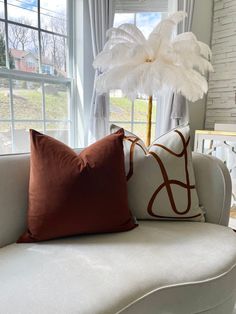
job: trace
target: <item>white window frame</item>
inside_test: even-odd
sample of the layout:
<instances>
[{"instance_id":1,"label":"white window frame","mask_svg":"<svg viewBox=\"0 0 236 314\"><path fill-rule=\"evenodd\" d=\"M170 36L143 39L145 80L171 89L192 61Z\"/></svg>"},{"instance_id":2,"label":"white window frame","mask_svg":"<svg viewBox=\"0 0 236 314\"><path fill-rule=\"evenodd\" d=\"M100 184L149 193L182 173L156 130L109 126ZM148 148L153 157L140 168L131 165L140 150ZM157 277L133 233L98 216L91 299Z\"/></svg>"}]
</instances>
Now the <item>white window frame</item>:
<instances>
[{"instance_id":1,"label":"white window frame","mask_svg":"<svg viewBox=\"0 0 236 314\"><path fill-rule=\"evenodd\" d=\"M75 99L76 80L75 79L75 46L74 42L75 36L75 29L74 25L75 19L75 0L67 0L67 34L65 35L42 29L40 23L40 0L38 0L38 25L37 27L20 23L14 21L8 20L7 4L7 0L4 0L5 15L4 18L0 18L0 22L3 22L5 26L5 31L6 63L6 68L0 68L0 79L8 79L9 85L10 119L0 119L0 122L7 122L11 124L12 150L14 152L15 143L14 142L15 137L14 134L15 130L13 125L18 122L39 122L43 123L43 132L46 132L46 123L50 123L65 122L69 124L69 145L75 148L78 144L78 138L76 129L77 123L77 109ZM9 51L8 38L8 24L11 24L29 28L38 31L39 49L39 73L33 73L10 69L10 65L8 51ZM42 119L36 120L24 120L22 119L18 120L14 118L13 87L13 80L21 80L40 83L42 90L42 113L43 111ZM67 66L67 77L63 78L54 76L48 76L42 73L41 46L41 32L52 34L63 37L67 39L67 58L66 62ZM68 88L68 112L69 119L64 120L46 119L45 84L65 84Z\"/></svg>"}]
</instances>

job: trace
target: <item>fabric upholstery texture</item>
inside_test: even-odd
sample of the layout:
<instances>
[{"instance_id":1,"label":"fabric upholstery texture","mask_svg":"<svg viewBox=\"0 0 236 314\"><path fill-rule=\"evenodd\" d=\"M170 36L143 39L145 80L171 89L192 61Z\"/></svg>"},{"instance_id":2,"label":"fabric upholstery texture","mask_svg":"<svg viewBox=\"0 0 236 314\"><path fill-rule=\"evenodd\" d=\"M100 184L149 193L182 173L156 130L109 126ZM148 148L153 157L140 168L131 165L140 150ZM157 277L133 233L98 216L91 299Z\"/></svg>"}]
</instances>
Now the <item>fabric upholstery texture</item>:
<instances>
[{"instance_id":1,"label":"fabric upholstery texture","mask_svg":"<svg viewBox=\"0 0 236 314\"><path fill-rule=\"evenodd\" d=\"M78 155L72 149L60 142L50 137L31 130L31 153L28 212L28 230L20 238L17 242L29 242L40 241L78 234L108 232L126 231L135 227L128 205L126 180L124 166L123 141L124 134L123 129L112 135L108 136L85 149Z\"/></svg>"},{"instance_id":2,"label":"fabric upholstery texture","mask_svg":"<svg viewBox=\"0 0 236 314\"><path fill-rule=\"evenodd\" d=\"M214 223L227 225L231 194L231 185L230 176L225 165L218 159L200 154L193 154L194 167L196 178L196 184L200 202L206 210L206 221L211 223L201 223L176 221L140 221L140 227L128 232L105 234L77 236L45 242L5 245L15 242L26 226L26 215L29 173L29 154L0 156L0 248L0 280L0 313L9 314L55 314L109 314L113 313L132 314L152 314L163 313L186 314L194 313L231 314L235 298L236 263L236 234L228 228L216 225Z\"/></svg>"},{"instance_id":3,"label":"fabric upholstery texture","mask_svg":"<svg viewBox=\"0 0 236 314\"><path fill-rule=\"evenodd\" d=\"M140 221L139 227L128 232L107 234L78 236L45 242L9 245L0 250L0 313L16 314L35 314L39 313L56 314L109 314L118 312L125 313L146 313L151 314L164 313L187 314L200 312L215 308L229 299L234 291L236 276L236 235L231 229L222 226L206 223L162 221ZM143 308L140 299L144 298L145 303ZM121 309L128 307L126 311ZM130 312L132 308L136 310ZM227 314L231 312L221 312Z\"/></svg>"},{"instance_id":4,"label":"fabric upholstery texture","mask_svg":"<svg viewBox=\"0 0 236 314\"><path fill-rule=\"evenodd\" d=\"M30 154L23 154L19 155L0 156L0 171L1 175L0 186L0 248L16 241L26 228L28 200L28 191L30 160ZM228 226L230 204L231 200L231 179L228 171L223 162L216 158L209 156L193 153L193 163L196 181L196 186L199 198L200 204L204 206L206 213L205 217L207 222ZM79 149L75 151L79 153L83 150Z\"/></svg>"},{"instance_id":5,"label":"fabric upholstery texture","mask_svg":"<svg viewBox=\"0 0 236 314\"><path fill-rule=\"evenodd\" d=\"M125 130L124 147L125 161L128 189L128 195L130 208L137 219L160 219L204 221L203 211L199 206L199 202L195 186L195 179L192 162L192 155L190 145L190 133L189 126L184 126L172 130L154 141L148 149L145 144L135 135ZM116 131L120 128L112 124L111 131Z\"/></svg>"}]
</instances>

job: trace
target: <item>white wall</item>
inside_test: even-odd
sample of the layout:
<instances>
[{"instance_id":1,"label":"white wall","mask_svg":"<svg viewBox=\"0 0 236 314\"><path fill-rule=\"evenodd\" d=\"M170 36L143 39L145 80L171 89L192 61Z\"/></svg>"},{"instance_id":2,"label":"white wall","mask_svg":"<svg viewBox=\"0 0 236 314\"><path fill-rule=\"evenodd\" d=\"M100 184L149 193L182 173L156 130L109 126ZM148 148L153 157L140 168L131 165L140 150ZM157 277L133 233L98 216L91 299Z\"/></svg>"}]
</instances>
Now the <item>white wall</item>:
<instances>
[{"instance_id":1,"label":"white wall","mask_svg":"<svg viewBox=\"0 0 236 314\"><path fill-rule=\"evenodd\" d=\"M212 45L214 73L210 73L209 91L207 101L206 121L205 128L214 128L214 123L231 123L236 124L236 47L236 0L215 0L214 11Z\"/></svg>"},{"instance_id":2,"label":"white wall","mask_svg":"<svg viewBox=\"0 0 236 314\"><path fill-rule=\"evenodd\" d=\"M199 40L204 42L210 46L211 42L212 26L213 4L213 0L195 0L194 14L193 17L192 32L196 35ZM194 103L189 104L190 123L191 131L191 138L193 143L194 137L194 133L196 129L203 129L205 122L206 100L206 96L205 98Z\"/></svg>"}]
</instances>

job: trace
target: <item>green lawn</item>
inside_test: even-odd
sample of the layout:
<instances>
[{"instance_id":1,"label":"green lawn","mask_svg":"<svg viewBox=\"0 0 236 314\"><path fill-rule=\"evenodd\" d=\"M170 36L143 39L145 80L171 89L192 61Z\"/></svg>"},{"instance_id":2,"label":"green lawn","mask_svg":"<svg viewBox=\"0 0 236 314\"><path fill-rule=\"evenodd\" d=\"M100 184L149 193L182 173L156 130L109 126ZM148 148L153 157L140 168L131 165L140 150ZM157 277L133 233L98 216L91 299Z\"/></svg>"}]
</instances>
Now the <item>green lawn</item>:
<instances>
[{"instance_id":1,"label":"green lawn","mask_svg":"<svg viewBox=\"0 0 236 314\"><path fill-rule=\"evenodd\" d=\"M124 97L111 97L110 102L110 120L113 121L126 121L131 119L132 103L131 101ZM147 118L148 100L137 99L134 103L134 121L139 122L147 122ZM156 112L156 104L157 103L153 102L153 106L152 121L155 122Z\"/></svg>"},{"instance_id":2,"label":"green lawn","mask_svg":"<svg viewBox=\"0 0 236 314\"><path fill-rule=\"evenodd\" d=\"M131 119L132 105L131 101L124 97L111 97L110 104L110 121L119 121L118 125L123 128L131 131L131 124L121 123ZM146 124L147 120L148 100L138 99L134 101L134 122L142 122L145 124L134 124L133 131L138 136L145 141L146 139ZM155 122L156 116L156 102L153 102L152 122ZM155 124L152 127L152 142L155 138Z\"/></svg>"},{"instance_id":3,"label":"green lawn","mask_svg":"<svg viewBox=\"0 0 236 314\"><path fill-rule=\"evenodd\" d=\"M42 98L42 94L40 90L22 89L15 89L13 94L14 114L14 118L17 120L39 120L43 119ZM45 111L46 119L51 120L64 120L68 118L67 95L66 91L59 91L54 94L45 94L45 101L46 105ZM8 89L0 89L0 119L11 119L10 109L9 98L9 93ZM22 127L29 128L27 123L21 123ZM1 131L4 126L2 124Z\"/></svg>"},{"instance_id":4,"label":"green lawn","mask_svg":"<svg viewBox=\"0 0 236 314\"><path fill-rule=\"evenodd\" d=\"M34 90L18 89L13 92L14 111L15 119L42 119L42 95L40 91ZM46 104L46 119L63 119L67 116L68 112L67 107L67 92L59 92L55 95L46 94L45 100ZM8 89L0 90L0 119L8 119L10 116L10 111L9 98Z\"/></svg>"},{"instance_id":5,"label":"green lawn","mask_svg":"<svg viewBox=\"0 0 236 314\"><path fill-rule=\"evenodd\" d=\"M18 120L39 120L43 119L42 100L42 94L40 89L36 86L31 89L23 88L15 88L13 93L14 113L14 118ZM45 112L46 119L51 120L63 120L68 117L67 96L66 91L57 90L52 93L45 93L45 101L46 105ZM120 121L119 125L129 130L130 130L130 124L123 124L122 122L131 120L132 102L124 97L111 97L110 104L110 121ZM145 139L146 133L146 127L148 100L138 99L134 101L134 122L143 122L146 124L135 124L133 132L143 139ZM10 119L11 117L9 99L9 92L7 88L0 88L0 119ZM41 131L42 127L42 123L33 123L19 122L15 125L17 129L22 129L35 128ZM0 131L9 130L9 123L0 122ZM152 122L154 122L156 117L156 105L154 101L153 106ZM58 123L48 123L47 126L48 129L58 128ZM154 135L154 126L152 129L152 135Z\"/></svg>"}]
</instances>

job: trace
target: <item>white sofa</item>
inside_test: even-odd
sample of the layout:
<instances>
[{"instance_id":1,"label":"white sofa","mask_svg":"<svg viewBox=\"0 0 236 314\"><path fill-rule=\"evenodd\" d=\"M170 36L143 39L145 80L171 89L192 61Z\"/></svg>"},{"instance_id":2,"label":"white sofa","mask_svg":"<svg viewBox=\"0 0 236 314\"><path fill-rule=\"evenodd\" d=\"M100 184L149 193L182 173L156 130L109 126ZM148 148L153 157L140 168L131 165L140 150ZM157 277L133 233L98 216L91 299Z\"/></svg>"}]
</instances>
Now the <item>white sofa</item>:
<instances>
[{"instance_id":1,"label":"white sofa","mask_svg":"<svg viewBox=\"0 0 236 314\"><path fill-rule=\"evenodd\" d=\"M29 155L0 156L0 314L111 314L115 313L130 314L187 314L196 313L227 314L232 313L235 301L236 285L236 234L230 228L226 227L228 223L231 192L231 183L228 171L222 162L212 157L196 154L193 158L197 189L201 203L206 211L206 223L190 222L139 221L139 227L131 231L123 233L79 236L32 244L18 244L14 243L26 227L27 192L29 175Z\"/></svg>"}]
</instances>

